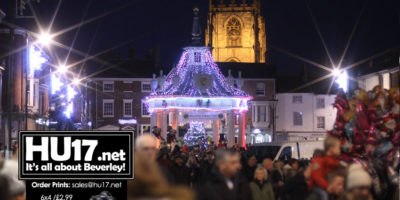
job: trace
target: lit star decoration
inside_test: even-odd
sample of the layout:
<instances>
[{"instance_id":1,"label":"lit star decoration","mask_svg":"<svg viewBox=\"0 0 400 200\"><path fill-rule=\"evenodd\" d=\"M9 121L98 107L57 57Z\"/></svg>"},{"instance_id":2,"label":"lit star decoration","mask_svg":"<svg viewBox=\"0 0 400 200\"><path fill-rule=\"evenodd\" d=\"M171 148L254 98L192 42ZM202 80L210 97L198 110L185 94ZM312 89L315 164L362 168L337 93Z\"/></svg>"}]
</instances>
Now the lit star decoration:
<instances>
[{"instance_id":1,"label":"lit star decoration","mask_svg":"<svg viewBox=\"0 0 400 200\"><path fill-rule=\"evenodd\" d=\"M209 110L214 111L229 110L236 109L234 110L247 111L247 101L253 98L243 91L228 83L224 75L220 72L219 68L215 63L208 47L186 47L176 67L168 74L162 87L152 92L145 100L148 106L149 113L158 110L176 108L186 110ZM212 85L203 89L196 87L195 82L196 76L199 75L206 75L212 78Z\"/></svg>"},{"instance_id":2,"label":"lit star decoration","mask_svg":"<svg viewBox=\"0 0 400 200\"><path fill-rule=\"evenodd\" d=\"M33 45L32 44L29 48L29 76L33 76L35 71L37 70L41 70L42 69L42 65L46 63L48 60L45 56L38 48Z\"/></svg>"},{"instance_id":3,"label":"lit star decoration","mask_svg":"<svg viewBox=\"0 0 400 200\"><path fill-rule=\"evenodd\" d=\"M348 75L346 71L347 70L344 70L338 74L336 80L334 81L338 84L339 88L342 88L344 92L347 92L348 86Z\"/></svg>"},{"instance_id":4,"label":"lit star decoration","mask_svg":"<svg viewBox=\"0 0 400 200\"><path fill-rule=\"evenodd\" d=\"M68 85L67 90L67 101L68 103L65 111L64 112L64 113L67 118L71 118L70 117L73 111L73 102L71 101L77 93L74 88Z\"/></svg>"},{"instance_id":5,"label":"lit star decoration","mask_svg":"<svg viewBox=\"0 0 400 200\"><path fill-rule=\"evenodd\" d=\"M52 74L51 77L51 92L53 95L58 91L60 91L62 86L64 85L61 80L59 76L58 78L56 74Z\"/></svg>"}]
</instances>

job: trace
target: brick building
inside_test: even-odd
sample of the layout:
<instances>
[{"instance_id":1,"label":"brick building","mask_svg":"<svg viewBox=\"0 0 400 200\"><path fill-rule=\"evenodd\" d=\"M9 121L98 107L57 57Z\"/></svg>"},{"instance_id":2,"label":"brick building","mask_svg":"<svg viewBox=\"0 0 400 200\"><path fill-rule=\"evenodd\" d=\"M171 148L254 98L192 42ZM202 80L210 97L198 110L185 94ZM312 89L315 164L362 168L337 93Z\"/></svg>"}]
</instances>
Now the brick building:
<instances>
[{"instance_id":1,"label":"brick building","mask_svg":"<svg viewBox=\"0 0 400 200\"><path fill-rule=\"evenodd\" d=\"M11 124L11 137L12 141L17 139L19 130L43 130L47 129L46 125L49 115L49 76L45 76L51 71L49 67L44 65L33 71L32 63L28 60L34 60L39 55L46 56L40 48L32 44L33 39L26 31L18 29L14 29L13 39L11 39L10 29L4 26L0 27L0 55L4 55L0 60L1 69L0 70L0 143L5 144L8 139L9 125ZM9 124L9 111L11 107L11 122ZM10 68L12 76L11 81L9 78ZM10 98L12 98L10 106Z\"/></svg>"},{"instance_id":2,"label":"brick building","mask_svg":"<svg viewBox=\"0 0 400 200\"><path fill-rule=\"evenodd\" d=\"M159 78L159 68L155 67L153 62L145 61L129 60L118 66L98 74L90 79L88 83L88 94L87 98L88 108L88 120L92 125L92 129L99 130L134 130L139 134L151 131L150 115L142 102L142 100L151 93L151 85L152 75L156 73ZM223 74L228 77L230 70L233 77L237 80L239 71L242 71L242 78L244 82L242 89L255 98L249 104L249 110L246 114L246 143L254 143L255 139L255 133L265 135L266 138L271 137L273 128L272 115L272 109L270 101L275 95L275 90L274 67L266 64L238 63L217 63ZM220 131L222 135L226 134L225 124L221 124ZM238 133L238 115L235 122L235 129ZM206 127L207 131L212 131L212 127ZM181 129L185 127L184 124L180 124ZM171 120L167 120L170 127L171 125ZM251 74L247 69L251 68ZM181 137L184 134L180 133Z\"/></svg>"},{"instance_id":3,"label":"brick building","mask_svg":"<svg viewBox=\"0 0 400 200\"><path fill-rule=\"evenodd\" d=\"M151 92L150 82L152 75L155 71L154 63L150 61L130 58L131 59L119 59L108 62L111 63L120 63L115 66L104 66L103 69L107 69L88 80L87 103L87 121L91 123L91 128L97 130L134 130L140 133L149 132L150 128L150 117L142 103L142 99ZM103 71L100 69L93 69L97 71Z\"/></svg>"}]
</instances>

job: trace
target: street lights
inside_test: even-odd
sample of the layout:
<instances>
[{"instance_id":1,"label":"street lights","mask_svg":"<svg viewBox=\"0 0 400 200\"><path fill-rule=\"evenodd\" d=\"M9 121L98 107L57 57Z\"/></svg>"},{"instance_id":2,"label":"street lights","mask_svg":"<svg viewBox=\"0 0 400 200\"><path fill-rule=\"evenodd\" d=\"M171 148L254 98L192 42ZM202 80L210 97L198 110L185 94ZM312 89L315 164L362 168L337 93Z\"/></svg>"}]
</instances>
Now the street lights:
<instances>
[{"instance_id":1,"label":"street lights","mask_svg":"<svg viewBox=\"0 0 400 200\"><path fill-rule=\"evenodd\" d=\"M67 67L63 64L58 66L58 71L56 71L62 74L65 74L67 71Z\"/></svg>"},{"instance_id":2,"label":"street lights","mask_svg":"<svg viewBox=\"0 0 400 200\"><path fill-rule=\"evenodd\" d=\"M273 95L269 100L271 109L272 111L272 123L273 127L272 134L272 141L273 143L275 139L276 125L276 108L278 101L279 100L275 98L275 95Z\"/></svg>"},{"instance_id":3,"label":"street lights","mask_svg":"<svg viewBox=\"0 0 400 200\"><path fill-rule=\"evenodd\" d=\"M38 39L38 43L44 46L49 46L47 45L51 44L53 38L52 34L51 36L48 32L43 32L39 35Z\"/></svg>"},{"instance_id":4,"label":"street lights","mask_svg":"<svg viewBox=\"0 0 400 200\"><path fill-rule=\"evenodd\" d=\"M80 84L80 79L75 78L72 82L72 84L76 86Z\"/></svg>"},{"instance_id":5,"label":"street lights","mask_svg":"<svg viewBox=\"0 0 400 200\"><path fill-rule=\"evenodd\" d=\"M342 88L345 93L347 92L348 88L348 75L346 70L341 70L338 68L337 68L332 71L332 74L334 78L336 83L338 84L339 88Z\"/></svg>"}]
</instances>

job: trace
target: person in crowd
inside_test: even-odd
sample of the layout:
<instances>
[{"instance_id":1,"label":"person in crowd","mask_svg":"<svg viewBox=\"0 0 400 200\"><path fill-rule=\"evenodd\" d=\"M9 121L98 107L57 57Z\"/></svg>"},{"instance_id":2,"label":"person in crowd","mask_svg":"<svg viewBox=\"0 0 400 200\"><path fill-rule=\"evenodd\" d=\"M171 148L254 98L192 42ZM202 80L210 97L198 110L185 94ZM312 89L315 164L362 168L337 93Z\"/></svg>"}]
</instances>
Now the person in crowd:
<instances>
[{"instance_id":1,"label":"person in crowd","mask_svg":"<svg viewBox=\"0 0 400 200\"><path fill-rule=\"evenodd\" d=\"M242 169L242 174L249 180L247 181L252 181L254 176L254 172L257 166L257 160L255 155L251 155L247 160Z\"/></svg>"},{"instance_id":2,"label":"person in crowd","mask_svg":"<svg viewBox=\"0 0 400 200\"><path fill-rule=\"evenodd\" d=\"M13 175L4 174L4 172L2 172L1 176L4 176L6 179L8 187L9 198L7 199L12 200L25 200L26 198L26 196L25 191L26 193L25 183L22 181L18 180L18 177L12 176Z\"/></svg>"},{"instance_id":3,"label":"person in crowd","mask_svg":"<svg viewBox=\"0 0 400 200\"><path fill-rule=\"evenodd\" d=\"M193 152L193 153L189 155L186 165L188 167L189 171L189 176L190 186L192 187L197 183L200 178L200 165L198 161L199 153L200 152Z\"/></svg>"},{"instance_id":4,"label":"person in crowd","mask_svg":"<svg viewBox=\"0 0 400 200\"><path fill-rule=\"evenodd\" d=\"M283 162L279 160L275 161L274 161L273 165L274 167L271 174L271 179L273 186L275 197L277 199L278 199L281 192L280 192L282 187L284 184L283 166Z\"/></svg>"},{"instance_id":5,"label":"person in crowd","mask_svg":"<svg viewBox=\"0 0 400 200\"><path fill-rule=\"evenodd\" d=\"M340 170L334 170L332 171L331 171L326 175L326 179L328 184L326 188L326 190L313 190L309 197L308 196L307 200L338 200L341 195L343 194L344 190L344 183L345 177L344 173Z\"/></svg>"},{"instance_id":6,"label":"person in crowd","mask_svg":"<svg viewBox=\"0 0 400 200\"><path fill-rule=\"evenodd\" d=\"M168 153L164 151L159 157L158 162L160 166L168 170L171 166L171 164L170 160L169 155Z\"/></svg>"},{"instance_id":7,"label":"person in crowd","mask_svg":"<svg viewBox=\"0 0 400 200\"><path fill-rule=\"evenodd\" d=\"M179 155L175 157L175 162L173 166L172 164L171 172L174 178L175 182L175 184L180 185L185 185L189 186L189 179L190 181L189 174L189 169L184 163L183 157L180 155Z\"/></svg>"},{"instance_id":8,"label":"person in crowd","mask_svg":"<svg viewBox=\"0 0 400 200\"><path fill-rule=\"evenodd\" d=\"M262 163L262 165L267 171L269 176L268 177L269 181L270 180L272 179L270 178L273 168L273 163L272 159L268 158L265 158Z\"/></svg>"},{"instance_id":9,"label":"person in crowd","mask_svg":"<svg viewBox=\"0 0 400 200\"><path fill-rule=\"evenodd\" d=\"M156 138L152 135L148 134L144 134L136 138L135 147L135 152L136 154L140 154L144 157L149 159L153 161L157 161L156 160L158 153L157 143Z\"/></svg>"},{"instance_id":10,"label":"person in crowd","mask_svg":"<svg viewBox=\"0 0 400 200\"><path fill-rule=\"evenodd\" d=\"M346 186L346 190L345 192L341 197L341 199L346 200L373 200L372 194L371 194L370 190L372 182L372 180L369 174L365 171L361 165L357 164L353 164L348 167L348 169Z\"/></svg>"},{"instance_id":11,"label":"person in crowd","mask_svg":"<svg viewBox=\"0 0 400 200\"><path fill-rule=\"evenodd\" d=\"M163 144L167 142L166 141L161 135L161 128L159 128L156 126L154 127L153 128L153 132L152 132L154 136L156 139L156 147L158 148L162 148L160 147L166 144Z\"/></svg>"},{"instance_id":12,"label":"person in crowd","mask_svg":"<svg viewBox=\"0 0 400 200\"><path fill-rule=\"evenodd\" d=\"M273 191L272 184L267 180L268 174L265 168L260 166L256 168L254 175L254 179L255 180L250 183L250 187L252 192L253 200L274 200L275 196Z\"/></svg>"},{"instance_id":13,"label":"person in crowd","mask_svg":"<svg viewBox=\"0 0 400 200\"><path fill-rule=\"evenodd\" d=\"M340 147L341 143L340 143L339 139L338 139L334 137L327 137L324 142L324 145L325 155L321 157L315 157L312 162L311 165L311 170L312 168L309 184L309 189L313 189L314 187L318 187L318 188L323 190L327 188L328 184L328 183L325 177L328 172L338 169L340 165L338 158L339 157L341 152Z\"/></svg>"},{"instance_id":14,"label":"person in crowd","mask_svg":"<svg viewBox=\"0 0 400 200\"><path fill-rule=\"evenodd\" d=\"M144 134L136 138L135 147L135 156L140 155L149 160L155 165L159 166L156 161L158 153L159 152L157 146L157 140L154 135L148 134ZM169 171L163 168L161 168L162 174L166 177L170 184L174 182L172 175L169 172Z\"/></svg>"},{"instance_id":15,"label":"person in crowd","mask_svg":"<svg viewBox=\"0 0 400 200\"><path fill-rule=\"evenodd\" d=\"M224 139L222 138L221 138L218 145L218 148L226 148L227 146L227 145Z\"/></svg>"},{"instance_id":16,"label":"person in crowd","mask_svg":"<svg viewBox=\"0 0 400 200\"><path fill-rule=\"evenodd\" d=\"M290 178L287 180L282 188L281 193L282 199L291 200L304 200L307 198L308 194L308 180L310 176L311 170L310 166L306 166L308 167L304 167L304 170L297 173L294 177Z\"/></svg>"},{"instance_id":17,"label":"person in crowd","mask_svg":"<svg viewBox=\"0 0 400 200\"><path fill-rule=\"evenodd\" d=\"M251 192L249 185L246 179L239 174L241 167L239 153L234 151L228 150L220 149L216 151L215 166L212 170L211 173L204 184L200 185L197 189L198 200L247 200L252 199Z\"/></svg>"},{"instance_id":18,"label":"person in crowd","mask_svg":"<svg viewBox=\"0 0 400 200\"><path fill-rule=\"evenodd\" d=\"M160 170L159 166L155 164L155 162L149 159L143 154L136 154L134 159L135 159L135 180L128 180L127 185L127 192L128 200L152 199L157 200L157 199L182 200L194 200L195 196L192 192L188 187L180 186L170 186Z\"/></svg>"},{"instance_id":19,"label":"person in crowd","mask_svg":"<svg viewBox=\"0 0 400 200\"><path fill-rule=\"evenodd\" d=\"M213 152L209 151L206 154L206 156L201 165L201 171L202 169L201 176L201 181L204 182L207 177L208 174L210 174L215 162L215 157Z\"/></svg>"},{"instance_id":20,"label":"person in crowd","mask_svg":"<svg viewBox=\"0 0 400 200\"><path fill-rule=\"evenodd\" d=\"M10 190L7 177L3 175L0 175L0 199L2 199L7 200L11 198L10 195Z\"/></svg>"},{"instance_id":21,"label":"person in crowd","mask_svg":"<svg viewBox=\"0 0 400 200\"><path fill-rule=\"evenodd\" d=\"M298 170L299 166L298 160L294 159L291 159L283 168L284 175L285 179L291 178L291 177L295 176Z\"/></svg>"}]
</instances>

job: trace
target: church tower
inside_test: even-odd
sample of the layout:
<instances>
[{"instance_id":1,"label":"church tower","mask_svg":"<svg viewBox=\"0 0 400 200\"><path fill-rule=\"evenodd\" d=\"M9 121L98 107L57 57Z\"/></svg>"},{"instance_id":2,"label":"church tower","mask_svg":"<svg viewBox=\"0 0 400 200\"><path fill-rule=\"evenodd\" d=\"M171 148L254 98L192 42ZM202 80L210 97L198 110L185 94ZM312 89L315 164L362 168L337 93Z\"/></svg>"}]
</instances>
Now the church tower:
<instances>
[{"instance_id":1,"label":"church tower","mask_svg":"<svg viewBox=\"0 0 400 200\"><path fill-rule=\"evenodd\" d=\"M207 22L207 28L205 32L205 38L206 46L212 47L212 53L216 62L232 62L255 63L266 63L268 59L267 58L266 35L265 30L265 21L260 12L260 0L229 0L229 3L225 0L209 0L209 10Z\"/></svg>"}]
</instances>

